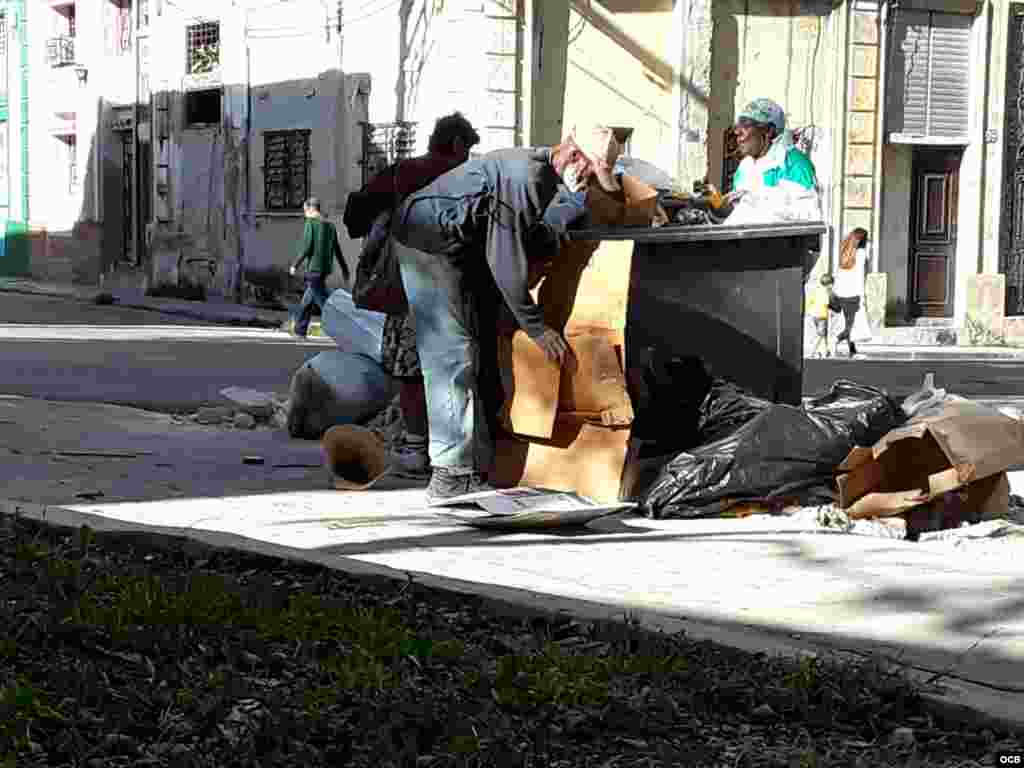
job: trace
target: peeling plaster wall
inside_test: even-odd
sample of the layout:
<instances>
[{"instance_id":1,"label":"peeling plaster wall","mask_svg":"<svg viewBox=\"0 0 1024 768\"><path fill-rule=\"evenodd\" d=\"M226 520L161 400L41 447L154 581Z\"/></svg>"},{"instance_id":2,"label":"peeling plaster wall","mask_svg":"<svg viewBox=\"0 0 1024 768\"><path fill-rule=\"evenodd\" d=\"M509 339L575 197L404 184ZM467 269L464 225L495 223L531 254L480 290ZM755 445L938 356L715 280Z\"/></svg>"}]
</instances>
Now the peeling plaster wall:
<instances>
[{"instance_id":1,"label":"peeling plaster wall","mask_svg":"<svg viewBox=\"0 0 1024 768\"><path fill-rule=\"evenodd\" d=\"M360 110L358 88L346 90L346 78L341 74L339 41L320 0L299 0L286 6L274 3L248 11L234 4L230 9L218 5L213 16L202 16L203 7L165 6L154 33L154 221L151 227L151 283L201 282L212 295L234 296L243 269L286 268L294 259L295 244L301 233L302 211L266 211L264 196L264 131L302 129L310 130L309 192L324 201L325 214L338 221L348 192L358 178L357 154L352 152L352 137L359 134L351 119L366 120L365 99ZM185 101L191 83L184 70L186 25L207 20L220 22L220 81L223 87L221 118L215 125L190 126L185 124Z\"/></svg>"},{"instance_id":2,"label":"peeling plaster wall","mask_svg":"<svg viewBox=\"0 0 1024 768\"><path fill-rule=\"evenodd\" d=\"M264 161L264 132L270 130L310 129L310 190L321 199L324 214L339 227L343 251L350 264L354 264L357 245L344 236L341 218L348 192L359 187L358 147L362 147L358 122L367 119L365 94L359 95L359 84L366 81L363 77L346 78L334 70L314 79L256 87L253 101L251 182L255 224L246 233L245 260L249 268L285 267L294 260L296 243L301 235L303 220L301 212L279 213L266 211L263 165Z\"/></svg>"},{"instance_id":3,"label":"peeling plaster wall","mask_svg":"<svg viewBox=\"0 0 1024 768\"><path fill-rule=\"evenodd\" d=\"M833 43L832 27L840 17L831 15L826 4L813 8L796 0L716 0L713 4L714 29L711 50L711 69L712 97L708 141L710 175L713 180L721 178L725 132L733 123L738 112L751 100L758 97L772 98L785 108L789 127L819 127L820 150L813 156L821 185L828 190L830 183L834 125L834 98L843 57Z\"/></svg>"},{"instance_id":4,"label":"peeling plaster wall","mask_svg":"<svg viewBox=\"0 0 1024 768\"><path fill-rule=\"evenodd\" d=\"M655 164L671 175L675 173L674 132L672 118L674 96L671 82L664 81L629 52L572 10L569 22L569 41L563 124L564 132L568 133L574 125L584 128L590 123L634 128L630 150L633 156ZM672 68L679 57L671 50L673 19L672 12L621 13L613 14L616 26Z\"/></svg>"}]
</instances>

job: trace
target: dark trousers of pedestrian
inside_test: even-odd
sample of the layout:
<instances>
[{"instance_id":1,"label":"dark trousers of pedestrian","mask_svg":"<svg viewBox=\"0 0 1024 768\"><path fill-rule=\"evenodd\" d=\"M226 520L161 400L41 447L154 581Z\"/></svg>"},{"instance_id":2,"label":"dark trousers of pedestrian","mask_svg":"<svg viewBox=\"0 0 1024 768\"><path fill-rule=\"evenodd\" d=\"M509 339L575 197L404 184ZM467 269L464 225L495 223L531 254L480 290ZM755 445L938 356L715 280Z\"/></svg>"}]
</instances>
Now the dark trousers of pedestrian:
<instances>
[{"instance_id":1,"label":"dark trousers of pedestrian","mask_svg":"<svg viewBox=\"0 0 1024 768\"><path fill-rule=\"evenodd\" d=\"M861 299L859 296L849 297L843 297L833 296L830 302L830 309L836 312L842 312L844 319L844 329L836 338L837 343L843 341L848 343L851 355L856 354L856 348L851 336L855 317L861 306Z\"/></svg>"},{"instance_id":2,"label":"dark trousers of pedestrian","mask_svg":"<svg viewBox=\"0 0 1024 768\"><path fill-rule=\"evenodd\" d=\"M306 273L304 278L305 282L305 290L294 318L294 333L298 336L306 336L313 312L314 305L319 307L322 312L329 298L325 276L320 273Z\"/></svg>"}]
</instances>

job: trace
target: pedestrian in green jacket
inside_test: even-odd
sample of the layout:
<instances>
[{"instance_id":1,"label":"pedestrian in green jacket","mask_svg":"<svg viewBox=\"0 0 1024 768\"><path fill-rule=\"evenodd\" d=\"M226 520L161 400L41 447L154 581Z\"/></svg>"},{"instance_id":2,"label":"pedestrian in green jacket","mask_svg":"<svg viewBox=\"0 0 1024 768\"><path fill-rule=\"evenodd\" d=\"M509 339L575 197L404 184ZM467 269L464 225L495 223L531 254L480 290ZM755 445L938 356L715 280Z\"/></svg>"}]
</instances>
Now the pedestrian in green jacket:
<instances>
[{"instance_id":1,"label":"pedestrian in green jacket","mask_svg":"<svg viewBox=\"0 0 1024 768\"><path fill-rule=\"evenodd\" d=\"M304 338L307 334L314 304L323 310L329 296L326 286L326 279L332 273L336 259L345 280L349 280L349 271L341 251L335 226L322 218L320 200L311 196L304 204L305 222L303 236L298 252L298 257L290 269L290 274L294 275L300 266L305 263L304 283L306 287L297 311L293 316L295 335Z\"/></svg>"}]
</instances>

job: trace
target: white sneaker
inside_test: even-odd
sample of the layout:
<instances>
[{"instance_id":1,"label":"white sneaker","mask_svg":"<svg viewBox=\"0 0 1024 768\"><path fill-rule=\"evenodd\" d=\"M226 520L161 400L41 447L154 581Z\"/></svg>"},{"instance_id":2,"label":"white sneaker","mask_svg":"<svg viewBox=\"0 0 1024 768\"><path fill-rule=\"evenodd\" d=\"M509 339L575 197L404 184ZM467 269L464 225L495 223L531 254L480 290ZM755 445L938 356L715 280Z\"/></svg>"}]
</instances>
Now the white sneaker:
<instances>
[{"instance_id":1,"label":"white sneaker","mask_svg":"<svg viewBox=\"0 0 1024 768\"><path fill-rule=\"evenodd\" d=\"M388 461L398 474L418 476L426 476L430 471L430 460L426 443L413 445L407 442L404 433L394 444L388 453Z\"/></svg>"}]
</instances>

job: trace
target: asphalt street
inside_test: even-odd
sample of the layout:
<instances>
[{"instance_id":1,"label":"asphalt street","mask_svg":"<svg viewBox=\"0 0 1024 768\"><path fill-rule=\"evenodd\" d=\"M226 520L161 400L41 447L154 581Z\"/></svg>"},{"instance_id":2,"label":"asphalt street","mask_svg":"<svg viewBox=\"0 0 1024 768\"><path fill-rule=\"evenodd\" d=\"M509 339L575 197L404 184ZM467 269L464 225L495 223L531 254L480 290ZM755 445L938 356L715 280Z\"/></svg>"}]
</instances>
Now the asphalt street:
<instances>
[{"instance_id":1,"label":"asphalt street","mask_svg":"<svg viewBox=\"0 0 1024 768\"><path fill-rule=\"evenodd\" d=\"M183 411L219 401L219 390L230 385L285 394L293 371L316 353L334 346L330 339L299 340L275 330L226 327L149 311L93 304L61 298L4 293L0 299L0 393L78 402L104 402L164 411ZM804 390L807 395L823 394L835 380L846 379L882 388L899 397L919 389L925 373L934 371L937 384L954 393L969 397L1014 399L1024 397L1024 364L1012 361L970 360L854 360L837 358L805 360Z\"/></svg>"},{"instance_id":2,"label":"asphalt street","mask_svg":"<svg viewBox=\"0 0 1024 768\"><path fill-rule=\"evenodd\" d=\"M187 411L219 400L220 390L231 385L267 392L286 393L293 370L318 352L333 346L331 339L299 340L275 330L221 327L152 312L92 304L65 299L5 293L0 300L0 393L74 402L103 402L163 411Z\"/></svg>"}]
</instances>

